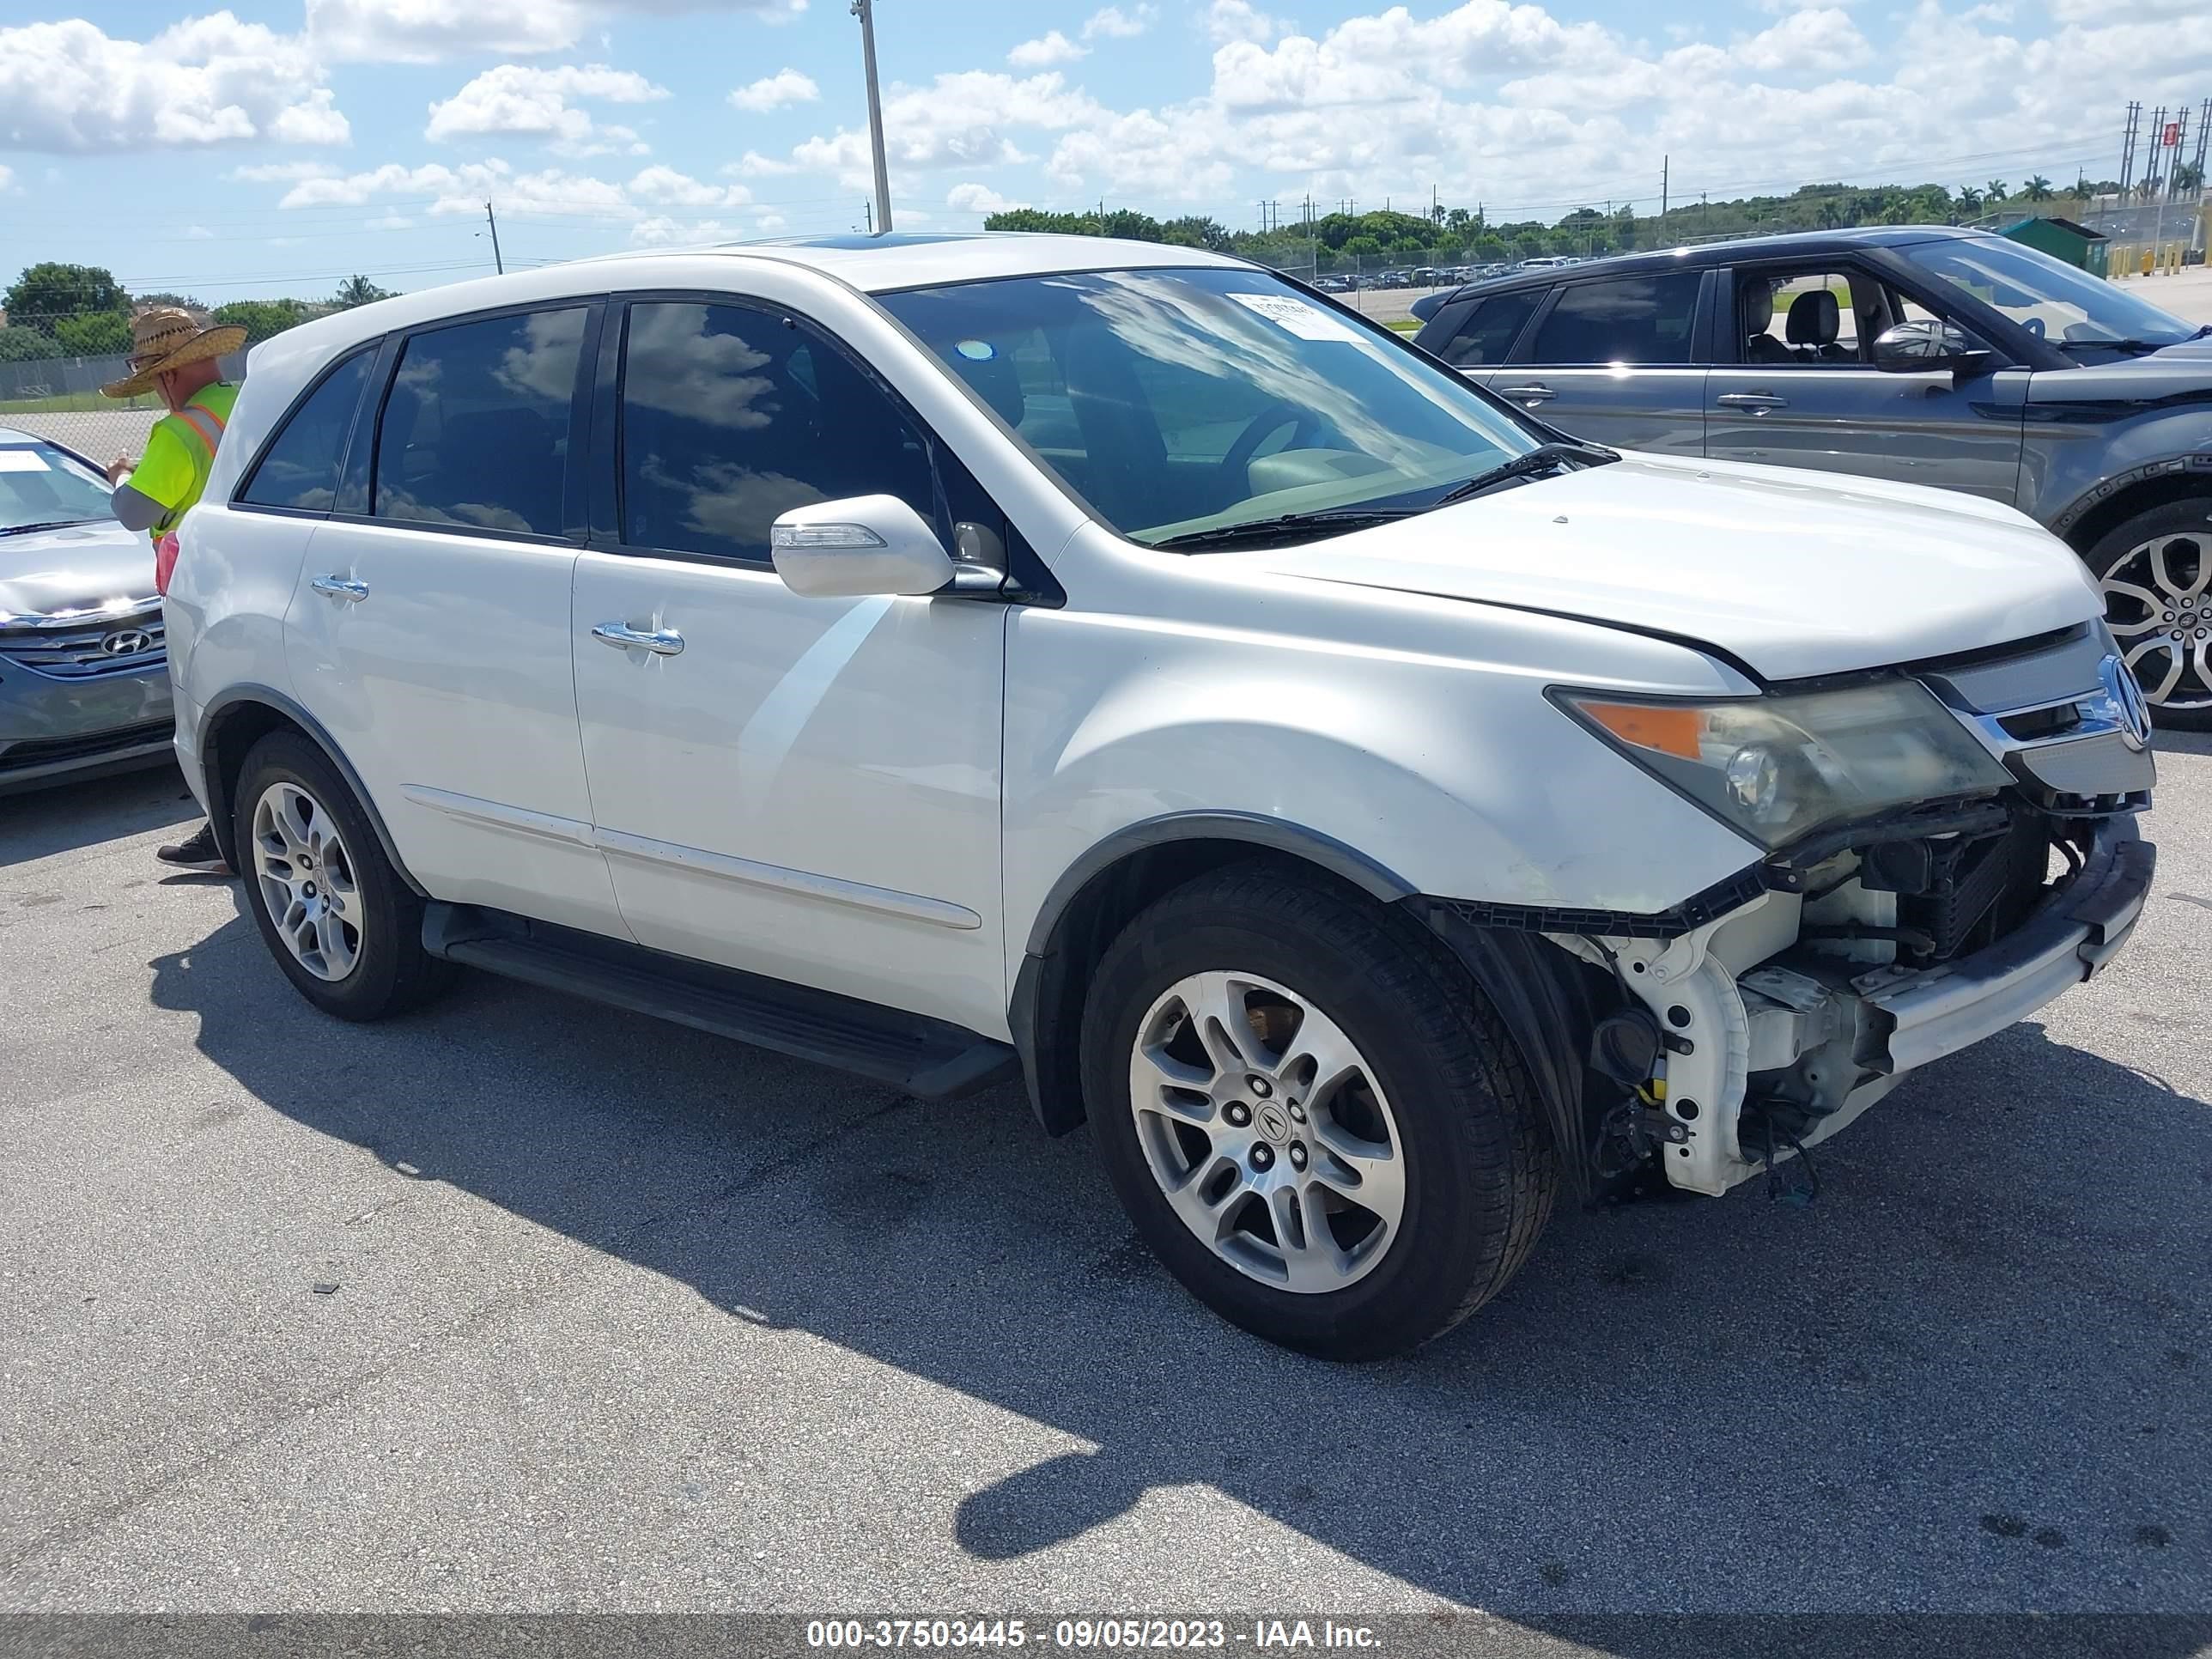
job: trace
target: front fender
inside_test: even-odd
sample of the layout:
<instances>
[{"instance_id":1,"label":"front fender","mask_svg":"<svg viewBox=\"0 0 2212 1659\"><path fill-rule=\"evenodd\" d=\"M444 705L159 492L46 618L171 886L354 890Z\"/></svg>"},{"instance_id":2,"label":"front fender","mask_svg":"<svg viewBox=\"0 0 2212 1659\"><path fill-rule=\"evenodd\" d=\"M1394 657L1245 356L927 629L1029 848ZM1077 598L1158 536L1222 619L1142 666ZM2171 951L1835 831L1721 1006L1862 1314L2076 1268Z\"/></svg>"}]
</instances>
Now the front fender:
<instances>
[{"instance_id":1,"label":"front fender","mask_svg":"<svg viewBox=\"0 0 2212 1659\"><path fill-rule=\"evenodd\" d=\"M2020 506L2059 537L2069 540L2084 520L2114 496L2149 481L2191 473L2201 478L2205 494L2212 495L2212 386L2201 390L2142 402L2032 402L2025 430Z\"/></svg>"}]
</instances>

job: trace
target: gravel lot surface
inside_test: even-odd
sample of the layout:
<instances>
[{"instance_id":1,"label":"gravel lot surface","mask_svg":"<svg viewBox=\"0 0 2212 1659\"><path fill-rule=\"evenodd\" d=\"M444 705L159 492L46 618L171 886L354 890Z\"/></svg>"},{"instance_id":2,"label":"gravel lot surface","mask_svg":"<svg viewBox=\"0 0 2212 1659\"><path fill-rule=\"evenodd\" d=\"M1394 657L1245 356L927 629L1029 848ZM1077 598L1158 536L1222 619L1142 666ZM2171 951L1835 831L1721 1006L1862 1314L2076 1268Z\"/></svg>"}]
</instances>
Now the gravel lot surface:
<instances>
[{"instance_id":1,"label":"gravel lot surface","mask_svg":"<svg viewBox=\"0 0 2212 1659\"><path fill-rule=\"evenodd\" d=\"M1818 1156L1824 1192L1810 1209L1772 1205L1759 1193L1560 1217L1526 1273L1475 1321L1409 1361L1348 1370L1294 1359L1218 1324L1182 1295L1131 1239L1083 1136L1046 1141L1012 1091L938 1108L703 1036L481 977L428 1013L376 1029L331 1023L289 992L222 881L162 874L150 848L193 810L167 770L0 803L0 1611L318 1609L1486 1609L1533 1633L1592 1611L2211 1610L2212 1057L2212 742L2182 738L2164 753L2159 886L2130 948L2109 972L2033 1021L1927 1072Z\"/></svg>"}]
</instances>

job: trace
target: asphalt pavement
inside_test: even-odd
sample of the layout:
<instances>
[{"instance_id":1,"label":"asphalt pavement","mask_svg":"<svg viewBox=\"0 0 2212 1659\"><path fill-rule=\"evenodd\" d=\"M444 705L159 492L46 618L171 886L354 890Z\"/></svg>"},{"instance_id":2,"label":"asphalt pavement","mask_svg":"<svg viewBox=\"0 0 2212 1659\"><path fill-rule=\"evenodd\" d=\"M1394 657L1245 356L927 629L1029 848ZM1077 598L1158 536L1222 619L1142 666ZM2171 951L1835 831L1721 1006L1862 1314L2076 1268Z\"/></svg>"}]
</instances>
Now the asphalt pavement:
<instances>
[{"instance_id":1,"label":"asphalt pavement","mask_svg":"<svg viewBox=\"0 0 2212 1659\"><path fill-rule=\"evenodd\" d=\"M2211 1611L2212 1159L2212 740L2164 752L2158 886L2130 947L2105 975L2026 1024L1931 1068L1817 1154L1821 1195L1800 1209L1759 1193L1559 1216L1521 1278L1471 1323L1412 1358L1356 1370L1294 1358L1218 1323L1155 1267L1117 1212L1085 1135L1046 1140L1013 1090L939 1107L690 1031L480 977L425 1014L368 1029L325 1020L289 990L224 881L163 873L151 848L193 812L167 770L0 801L0 1610L972 1609L1489 1611L1494 1630L1570 1633L1595 1612Z\"/></svg>"}]
</instances>

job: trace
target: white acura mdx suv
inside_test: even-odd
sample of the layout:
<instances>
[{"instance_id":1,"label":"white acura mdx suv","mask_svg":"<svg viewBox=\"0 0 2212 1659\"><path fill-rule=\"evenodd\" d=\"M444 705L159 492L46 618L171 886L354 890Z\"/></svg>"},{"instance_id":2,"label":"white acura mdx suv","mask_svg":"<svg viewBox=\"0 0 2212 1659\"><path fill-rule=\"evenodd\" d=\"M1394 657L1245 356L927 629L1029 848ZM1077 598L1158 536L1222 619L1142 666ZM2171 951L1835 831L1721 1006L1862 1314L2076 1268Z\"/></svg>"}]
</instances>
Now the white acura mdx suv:
<instances>
[{"instance_id":1,"label":"white acura mdx suv","mask_svg":"<svg viewBox=\"0 0 2212 1659\"><path fill-rule=\"evenodd\" d=\"M2099 969L2135 923L2154 858L2134 826L2154 777L2144 709L2076 557L2011 508L1914 487L1606 451L1503 405L1391 333L1261 269L1193 249L1055 237L902 236L614 257L398 298L297 327L259 348L166 600L181 757L283 972L331 1014L371 1020L424 1002L464 963L675 1020L939 1098L1020 1073L1047 1131L1087 1122L1135 1227L1194 1295L1268 1339L1340 1358L1397 1352L1446 1329L1499 1291L1533 1248L1556 1200L1655 1182L1715 1194L1832 1134L1920 1066L2004 1028Z\"/></svg>"}]
</instances>

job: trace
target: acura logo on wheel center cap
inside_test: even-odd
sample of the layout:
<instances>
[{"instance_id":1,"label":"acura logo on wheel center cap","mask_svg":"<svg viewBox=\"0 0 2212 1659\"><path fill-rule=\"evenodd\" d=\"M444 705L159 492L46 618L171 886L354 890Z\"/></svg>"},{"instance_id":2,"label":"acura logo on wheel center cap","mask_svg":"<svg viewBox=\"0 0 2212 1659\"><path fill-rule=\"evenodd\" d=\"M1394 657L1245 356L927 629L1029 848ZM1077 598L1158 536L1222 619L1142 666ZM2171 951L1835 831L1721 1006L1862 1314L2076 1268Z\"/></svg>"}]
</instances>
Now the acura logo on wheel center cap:
<instances>
[{"instance_id":1,"label":"acura logo on wheel center cap","mask_svg":"<svg viewBox=\"0 0 2212 1659\"><path fill-rule=\"evenodd\" d=\"M1282 1144L1290 1138L1290 1124L1287 1116L1279 1106L1270 1103L1261 1106L1255 1114L1255 1121L1266 1139L1276 1144Z\"/></svg>"}]
</instances>

